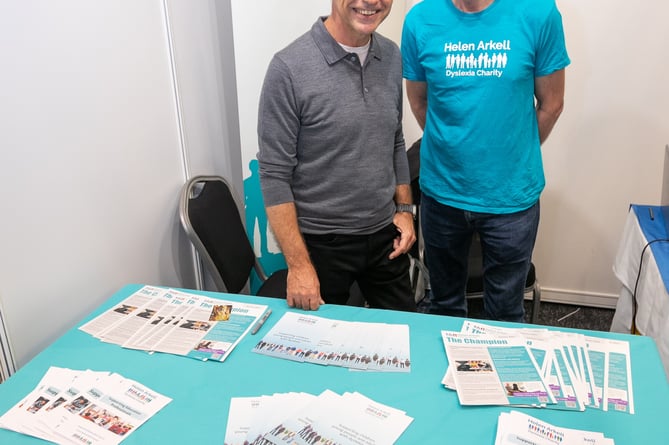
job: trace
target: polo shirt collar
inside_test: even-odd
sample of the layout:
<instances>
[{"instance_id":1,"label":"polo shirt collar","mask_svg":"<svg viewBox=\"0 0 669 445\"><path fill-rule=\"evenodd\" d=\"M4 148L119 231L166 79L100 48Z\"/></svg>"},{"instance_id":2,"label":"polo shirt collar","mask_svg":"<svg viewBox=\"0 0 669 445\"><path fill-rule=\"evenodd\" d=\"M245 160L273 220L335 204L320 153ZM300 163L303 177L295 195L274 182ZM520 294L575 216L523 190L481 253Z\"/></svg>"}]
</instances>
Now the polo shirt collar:
<instances>
[{"instance_id":1,"label":"polo shirt collar","mask_svg":"<svg viewBox=\"0 0 669 445\"><path fill-rule=\"evenodd\" d=\"M350 54L341 47L339 43L332 37L325 27L324 22L328 16L318 17L316 22L311 29L311 35L324 57L327 63L331 65L348 56ZM380 60L382 59L381 49L377 42L376 31L372 35L368 54L368 58L373 57Z\"/></svg>"}]
</instances>

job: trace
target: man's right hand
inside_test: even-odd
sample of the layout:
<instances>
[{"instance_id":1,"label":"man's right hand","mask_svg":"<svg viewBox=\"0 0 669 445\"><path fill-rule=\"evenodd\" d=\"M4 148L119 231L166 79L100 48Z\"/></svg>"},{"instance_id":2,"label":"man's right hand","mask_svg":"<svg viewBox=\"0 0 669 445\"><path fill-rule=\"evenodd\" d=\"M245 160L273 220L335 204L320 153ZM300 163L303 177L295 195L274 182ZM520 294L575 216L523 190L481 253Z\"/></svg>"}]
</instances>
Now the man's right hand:
<instances>
[{"instance_id":1,"label":"man's right hand","mask_svg":"<svg viewBox=\"0 0 669 445\"><path fill-rule=\"evenodd\" d=\"M293 267L288 269L287 284L287 304L291 307L307 310L317 310L320 306L325 303L322 299L320 293L320 284L315 270L312 265L298 268Z\"/></svg>"}]
</instances>

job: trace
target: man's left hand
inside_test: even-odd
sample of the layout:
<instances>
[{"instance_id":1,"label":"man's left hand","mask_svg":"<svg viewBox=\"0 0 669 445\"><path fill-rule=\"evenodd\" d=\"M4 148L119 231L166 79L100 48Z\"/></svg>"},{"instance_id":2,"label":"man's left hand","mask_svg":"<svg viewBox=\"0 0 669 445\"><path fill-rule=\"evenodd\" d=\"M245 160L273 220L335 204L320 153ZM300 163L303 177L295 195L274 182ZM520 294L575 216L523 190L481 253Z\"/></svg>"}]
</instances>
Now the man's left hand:
<instances>
[{"instance_id":1,"label":"man's left hand","mask_svg":"<svg viewBox=\"0 0 669 445\"><path fill-rule=\"evenodd\" d=\"M402 254L407 253L416 240L415 227L413 216L407 212L397 212L393 218L393 222L400 234L395 239L393 243L393 250L388 257L392 259L396 258Z\"/></svg>"}]
</instances>

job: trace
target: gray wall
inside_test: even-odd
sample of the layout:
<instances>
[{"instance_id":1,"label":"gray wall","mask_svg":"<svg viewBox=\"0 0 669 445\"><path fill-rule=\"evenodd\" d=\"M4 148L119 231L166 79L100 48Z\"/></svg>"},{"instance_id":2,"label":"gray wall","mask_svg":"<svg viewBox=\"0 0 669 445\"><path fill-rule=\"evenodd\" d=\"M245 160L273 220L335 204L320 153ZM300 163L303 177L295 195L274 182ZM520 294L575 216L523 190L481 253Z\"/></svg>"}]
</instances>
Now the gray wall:
<instances>
[{"instance_id":1,"label":"gray wall","mask_svg":"<svg viewBox=\"0 0 669 445\"><path fill-rule=\"evenodd\" d=\"M199 173L217 173L226 176L241 188L241 173L231 38L230 7L228 2L175 0L107 0L103 1L71 0L52 1L26 0L0 3L0 56L4 67L0 71L1 187L0 254L0 300L19 367L127 282L174 286L193 284L190 251L179 230L176 208L179 189L188 176Z\"/></svg>"}]
</instances>

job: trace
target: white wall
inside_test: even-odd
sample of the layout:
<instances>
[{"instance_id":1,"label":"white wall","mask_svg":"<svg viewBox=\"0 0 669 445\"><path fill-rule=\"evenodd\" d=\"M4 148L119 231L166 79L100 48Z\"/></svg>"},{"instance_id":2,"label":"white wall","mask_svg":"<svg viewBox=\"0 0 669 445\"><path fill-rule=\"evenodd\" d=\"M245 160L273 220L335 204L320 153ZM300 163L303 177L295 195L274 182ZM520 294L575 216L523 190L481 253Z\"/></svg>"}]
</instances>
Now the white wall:
<instances>
[{"instance_id":1,"label":"white wall","mask_svg":"<svg viewBox=\"0 0 669 445\"><path fill-rule=\"evenodd\" d=\"M667 2L653 2L652 8L640 8L639 4L622 0L557 0L563 16L568 48L573 63L567 69L565 109L556 127L543 148L547 186L542 198L542 218L535 259L545 299L606 305L615 304L620 287L612 272L612 266L630 203L660 204L664 147L669 141L669 89L665 78L669 67L669 28L666 24L669 8Z\"/></svg>"},{"instance_id":2,"label":"white wall","mask_svg":"<svg viewBox=\"0 0 669 445\"><path fill-rule=\"evenodd\" d=\"M176 210L179 189L189 174L216 173L234 177L241 187L233 64L222 62L231 60L230 10L226 2L175 0L111 0L91 2L84 0L1 2L0 8L0 57L4 63L0 75L0 125L2 130L0 224L0 298L19 367L127 282L175 286L193 283L188 263L190 252L180 233Z\"/></svg>"},{"instance_id":3,"label":"white wall","mask_svg":"<svg viewBox=\"0 0 669 445\"><path fill-rule=\"evenodd\" d=\"M199 174L220 174L226 177L241 194L242 180L237 94L235 84L235 66L230 3L226 1L208 0L195 2L187 0L167 0L174 56L178 94L183 124L183 136L189 177Z\"/></svg>"}]
</instances>

